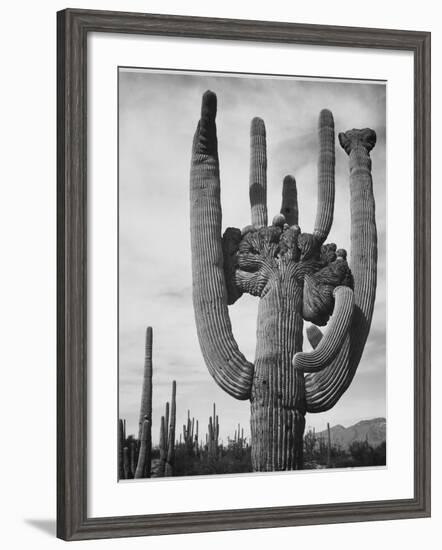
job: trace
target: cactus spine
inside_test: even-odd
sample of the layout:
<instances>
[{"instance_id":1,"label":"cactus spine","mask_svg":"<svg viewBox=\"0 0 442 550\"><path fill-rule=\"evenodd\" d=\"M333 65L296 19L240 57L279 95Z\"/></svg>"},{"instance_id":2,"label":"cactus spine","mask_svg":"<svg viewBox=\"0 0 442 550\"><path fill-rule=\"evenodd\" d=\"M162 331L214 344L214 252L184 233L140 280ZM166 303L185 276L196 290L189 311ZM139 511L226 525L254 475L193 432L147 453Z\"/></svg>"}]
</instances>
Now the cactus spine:
<instances>
[{"instance_id":1,"label":"cactus spine","mask_svg":"<svg viewBox=\"0 0 442 550\"><path fill-rule=\"evenodd\" d=\"M347 261L347 252L333 244L324 244L333 222L335 178L335 133L332 113L324 108L319 117L318 205L313 233L303 233L299 227L296 182L292 176L287 176L283 183L281 212L267 228L266 181L266 132L264 122L258 118L252 119L249 191L252 224L242 229L228 228L221 237L220 179L216 127L217 96L208 90L203 96L201 115L193 141L190 184L190 214L194 309L198 336L203 356L209 371L220 387L236 399L251 399L252 466L255 471L303 468L303 437L306 412L321 412L333 407L350 384L360 360L369 331L374 304L376 286L377 240L369 153L375 143L375 133L370 129L350 131L339 135L340 143L350 157L351 227L351 271ZM254 365L240 352L232 332L228 309L245 292L260 297L257 326L257 343ZM309 353L302 353L304 320L326 327L324 337L317 327L310 331L309 339L315 349ZM215 431L215 415L209 425L209 435Z\"/></svg>"}]
</instances>

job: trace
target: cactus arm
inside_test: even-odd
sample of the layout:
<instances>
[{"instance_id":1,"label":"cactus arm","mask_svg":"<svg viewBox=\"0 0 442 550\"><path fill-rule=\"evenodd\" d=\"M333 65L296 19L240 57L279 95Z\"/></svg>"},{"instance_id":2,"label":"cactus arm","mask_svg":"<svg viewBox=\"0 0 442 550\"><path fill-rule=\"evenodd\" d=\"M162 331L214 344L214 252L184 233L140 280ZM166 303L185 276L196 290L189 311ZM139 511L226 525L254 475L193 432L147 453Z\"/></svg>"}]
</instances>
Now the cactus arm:
<instances>
[{"instance_id":1,"label":"cactus arm","mask_svg":"<svg viewBox=\"0 0 442 550\"><path fill-rule=\"evenodd\" d=\"M333 361L324 369L317 373L307 373L305 377L306 410L310 413L316 413L328 411L334 406L350 384L352 378L349 377L350 337L350 330L346 335L341 349ZM356 314L354 309L354 315Z\"/></svg>"},{"instance_id":2,"label":"cactus arm","mask_svg":"<svg viewBox=\"0 0 442 550\"><path fill-rule=\"evenodd\" d=\"M311 325L307 328L306 332L308 340L313 349L317 349L316 348L320 342L323 337L323 335L320 329L315 325Z\"/></svg>"},{"instance_id":3,"label":"cactus arm","mask_svg":"<svg viewBox=\"0 0 442 550\"><path fill-rule=\"evenodd\" d=\"M334 122L332 113L328 109L324 109L320 112L319 121L319 136L320 148L318 166L318 203L314 229L314 234L322 244L329 234L333 220L333 216L335 195L335 149Z\"/></svg>"},{"instance_id":4,"label":"cactus arm","mask_svg":"<svg viewBox=\"0 0 442 550\"><path fill-rule=\"evenodd\" d=\"M256 117L251 120L250 137L250 165L249 188L249 193L251 209L251 224L255 226L267 226L267 179L266 133L264 121L260 118Z\"/></svg>"},{"instance_id":5,"label":"cactus arm","mask_svg":"<svg viewBox=\"0 0 442 550\"><path fill-rule=\"evenodd\" d=\"M334 305L333 293L335 288L339 286L353 286L353 279L347 262L341 258L336 259L315 273L311 274L306 274L304 281L303 304L303 318L316 324L322 326L327 323Z\"/></svg>"},{"instance_id":6,"label":"cactus arm","mask_svg":"<svg viewBox=\"0 0 442 550\"><path fill-rule=\"evenodd\" d=\"M371 161L369 153L376 143L376 134L372 129L352 130L339 135L340 143L349 156L350 168L351 218L351 269L354 281L354 294L355 304L351 327L340 352L332 363L321 372L306 375L305 381L307 412L324 412L333 407L351 383L361 358L370 328L376 293L377 265L377 235L375 219L375 206L371 173Z\"/></svg>"},{"instance_id":7,"label":"cactus arm","mask_svg":"<svg viewBox=\"0 0 442 550\"><path fill-rule=\"evenodd\" d=\"M300 352L296 353L293 359L293 366L299 370L308 373L318 372L328 366L333 360L341 349L348 332L351 322L354 304L354 296L351 288L343 286L338 286L334 291L335 306L333 314L327 326L326 332L314 351L308 352Z\"/></svg>"},{"instance_id":8,"label":"cactus arm","mask_svg":"<svg viewBox=\"0 0 442 550\"><path fill-rule=\"evenodd\" d=\"M236 399L249 399L253 374L253 366L240 351L233 335L227 304L227 294L223 266L223 255L221 241L221 214L219 168L215 119L216 115L216 95L209 91L203 95L201 118L196 131L193 145L190 184L190 210L193 289L193 300L197 331L202 353L209 371L219 386Z\"/></svg>"},{"instance_id":9,"label":"cactus arm","mask_svg":"<svg viewBox=\"0 0 442 550\"><path fill-rule=\"evenodd\" d=\"M298 209L297 192L296 181L294 177L288 174L283 180L282 201L280 212L284 215L286 222L289 226L298 225Z\"/></svg>"},{"instance_id":10,"label":"cactus arm","mask_svg":"<svg viewBox=\"0 0 442 550\"><path fill-rule=\"evenodd\" d=\"M369 331L375 302L377 279L377 234L375 216L375 205L371 172L371 159L369 154L376 142L376 133L372 130L367 129L363 130L355 130L339 135L340 143L349 155L350 165L351 215L351 268L354 279L355 303L357 314L354 320L352 332L352 361L358 363L362 354Z\"/></svg>"}]
</instances>

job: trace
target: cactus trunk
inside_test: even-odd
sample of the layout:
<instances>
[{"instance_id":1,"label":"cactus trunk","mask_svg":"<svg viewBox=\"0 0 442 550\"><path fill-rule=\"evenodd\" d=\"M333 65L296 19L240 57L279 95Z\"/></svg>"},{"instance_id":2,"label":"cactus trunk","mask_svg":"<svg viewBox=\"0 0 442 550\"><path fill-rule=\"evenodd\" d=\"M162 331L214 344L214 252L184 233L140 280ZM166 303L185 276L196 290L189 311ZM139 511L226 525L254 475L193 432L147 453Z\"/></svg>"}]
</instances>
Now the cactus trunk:
<instances>
[{"instance_id":1,"label":"cactus trunk","mask_svg":"<svg viewBox=\"0 0 442 550\"><path fill-rule=\"evenodd\" d=\"M255 374L252 388L251 407L252 464L254 471L266 471L302 468L302 443L305 423L304 382L302 373L292 367L292 356L302 349L302 332L303 322L300 312L302 305L302 291L298 288L287 288L291 282L283 279L276 284L260 302L258 314L257 343L255 362Z\"/></svg>"},{"instance_id":2,"label":"cactus trunk","mask_svg":"<svg viewBox=\"0 0 442 550\"><path fill-rule=\"evenodd\" d=\"M165 434L166 433L165 424L165 417L163 416L161 417L160 430L159 453L160 464L159 465L159 476L161 477L165 475L165 470L167 455L167 442Z\"/></svg>"},{"instance_id":3,"label":"cactus trunk","mask_svg":"<svg viewBox=\"0 0 442 550\"><path fill-rule=\"evenodd\" d=\"M151 468L150 465L146 463L149 456L149 462L151 453L150 450L151 442L149 438L150 428L149 423L146 419L143 424L142 434L140 444L140 448L137 465L134 476L137 479L145 477L150 477Z\"/></svg>"}]
</instances>

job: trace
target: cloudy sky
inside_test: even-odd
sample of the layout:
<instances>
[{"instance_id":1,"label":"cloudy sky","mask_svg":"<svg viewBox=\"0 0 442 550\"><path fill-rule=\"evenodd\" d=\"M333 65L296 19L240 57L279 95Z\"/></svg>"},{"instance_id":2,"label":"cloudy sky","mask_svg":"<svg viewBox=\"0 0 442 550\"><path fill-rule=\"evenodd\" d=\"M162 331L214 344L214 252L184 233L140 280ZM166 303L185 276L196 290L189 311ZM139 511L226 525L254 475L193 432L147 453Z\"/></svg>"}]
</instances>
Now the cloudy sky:
<instances>
[{"instance_id":1,"label":"cloudy sky","mask_svg":"<svg viewBox=\"0 0 442 550\"><path fill-rule=\"evenodd\" d=\"M378 284L373 323L363 357L351 387L330 412L307 416L306 425L322 430L327 423L349 425L363 419L386 415L386 368L385 229L386 225L385 128L386 91L385 84L287 78L167 72L120 69L119 84L119 416L127 419L128 433L136 433L142 385L145 327L151 325L154 331L153 420L153 443L157 444L160 418L170 394L173 379L177 380L177 434L181 432L189 408L205 433L213 401L218 405L221 438L225 440L240 422L249 436L249 402L236 401L218 388L205 367L197 339L192 305L191 280L189 202L189 174L192 137L198 120L202 93L209 88L219 97L217 121L220 161L223 226L242 227L250 223L248 196L249 143L250 120L255 116L263 118L266 124L268 163L268 210L270 219L279 211L282 181L286 174L293 174L297 179L300 228L306 232L312 232L316 209L317 121L320 110L325 107L333 110L336 132L371 126L379 138L372 155L379 247ZM336 197L334 222L328 240L350 251L350 214L347 154L336 144ZM254 357L258 299L245 294L230 310L234 333L242 351L251 362ZM304 349L310 349L306 339Z\"/></svg>"}]
</instances>

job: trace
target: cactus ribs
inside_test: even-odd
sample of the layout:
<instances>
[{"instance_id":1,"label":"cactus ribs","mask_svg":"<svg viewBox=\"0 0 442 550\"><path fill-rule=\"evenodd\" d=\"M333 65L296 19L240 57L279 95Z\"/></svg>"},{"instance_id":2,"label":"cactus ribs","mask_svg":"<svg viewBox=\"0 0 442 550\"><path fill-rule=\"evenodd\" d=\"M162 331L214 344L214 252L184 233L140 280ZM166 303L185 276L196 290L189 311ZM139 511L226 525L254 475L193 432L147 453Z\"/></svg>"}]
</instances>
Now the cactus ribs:
<instances>
[{"instance_id":1,"label":"cactus ribs","mask_svg":"<svg viewBox=\"0 0 442 550\"><path fill-rule=\"evenodd\" d=\"M352 130L339 135L339 140L350 159L351 267L347 264L347 251L325 243L333 222L335 186L335 133L332 113L325 109L320 112L319 121L318 204L313 233L302 233L298 225L298 208L295 178L287 175L283 182L281 210L267 226L266 133L264 122L258 118L252 119L249 192L251 209L251 224L242 229L228 228L221 237L220 185L216 125L217 99L212 91L203 95L201 114L193 142L190 184L190 211L194 309L200 346L209 371L221 388L237 399L249 399L251 404L252 465L255 472L303 468L303 437L306 413L323 412L333 407L351 383L359 363L370 328L376 290L377 238L369 152L375 144L376 136L372 129ZM244 292L259 297L255 362L251 364L240 351L233 335L228 309ZM303 353L303 321L315 323L307 332L314 350ZM324 334L315 325L326 326Z\"/></svg>"}]
</instances>

